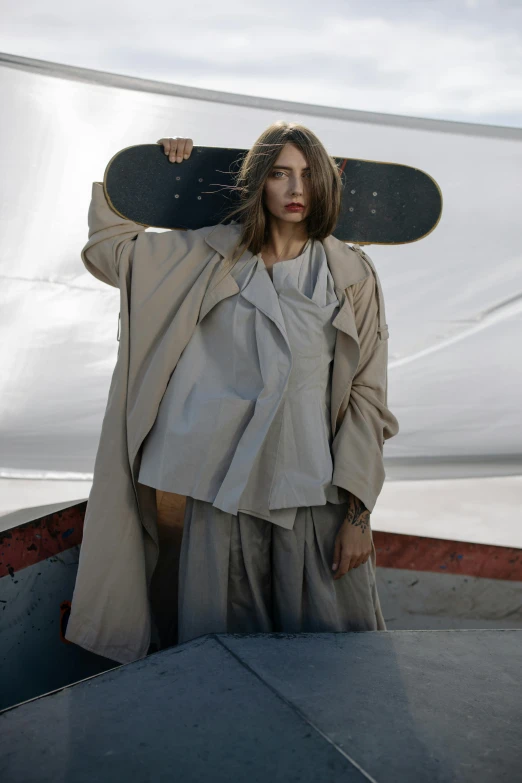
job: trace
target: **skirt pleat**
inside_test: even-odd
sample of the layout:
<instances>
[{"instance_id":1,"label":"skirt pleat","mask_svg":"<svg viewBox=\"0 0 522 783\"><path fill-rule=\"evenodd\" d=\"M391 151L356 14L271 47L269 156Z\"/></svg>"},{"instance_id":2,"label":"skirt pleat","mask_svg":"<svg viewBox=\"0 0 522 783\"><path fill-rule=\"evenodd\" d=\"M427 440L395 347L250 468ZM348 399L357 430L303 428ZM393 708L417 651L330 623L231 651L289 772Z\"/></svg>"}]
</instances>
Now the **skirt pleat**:
<instances>
[{"instance_id":1,"label":"skirt pleat","mask_svg":"<svg viewBox=\"0 0 522 783\"><path fill-rule=\"evenodd\" d=\"M293 529L287 529L243 512L234 515L221 511L208 502L187 497L179 565L178 622L178 644L208 633L334 632L386 630L376 586L376 555L374 545L368 561L336 580L331 569L336 535L344 520L347 509L346 503L298 508Z\"/></svg>"}]
</instances>

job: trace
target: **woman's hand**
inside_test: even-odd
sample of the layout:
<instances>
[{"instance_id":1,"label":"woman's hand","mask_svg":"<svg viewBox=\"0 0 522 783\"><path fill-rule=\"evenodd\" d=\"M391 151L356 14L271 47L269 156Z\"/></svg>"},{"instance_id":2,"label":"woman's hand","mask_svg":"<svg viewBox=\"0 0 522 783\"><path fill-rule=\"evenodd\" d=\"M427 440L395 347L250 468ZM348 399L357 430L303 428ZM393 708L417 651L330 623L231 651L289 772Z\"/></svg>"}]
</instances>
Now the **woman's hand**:
<instances>
[{"instance_id":1,"label":"woman's hand","mask_svg":"<svg viewBox=\"0 0 522 783\"><path fill-rule=\"evenodd\" d=\"M367 561L372 551L372 532L370 526L370 513L359 499L350 493L348 512L342 525L337 534L335 541L332 570L337 571L334 580L339 579L352 568L356 568Z\"/></svg>"},{"instance_id":2,"label":"woman's hand","mask_svg":"<svg viewBox=\"0 0 522 783\"><path fill-rule=\"evenodd\" d=\"M169 162L179 162L190 157L193 147L193 143L192 139L183 137L176 137L172 138L161 138L157 143L163 145L165 154L169 156Z\"/></svg>"}]
</instances>

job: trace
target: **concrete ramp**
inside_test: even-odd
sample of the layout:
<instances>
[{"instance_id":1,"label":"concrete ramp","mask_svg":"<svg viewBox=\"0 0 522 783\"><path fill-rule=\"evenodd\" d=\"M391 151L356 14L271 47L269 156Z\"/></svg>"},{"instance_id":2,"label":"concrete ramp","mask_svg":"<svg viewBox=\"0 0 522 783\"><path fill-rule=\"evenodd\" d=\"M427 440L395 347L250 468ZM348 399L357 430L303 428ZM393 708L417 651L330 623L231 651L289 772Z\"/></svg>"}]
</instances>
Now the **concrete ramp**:
<instances>
[{"instance_id":1,"label":"concrete ramp","mask_svg":"<svg viewBox=\"0 0 522 783\"><path fill-rule=\"evenodd\" d=\"M15 783L47 782L90 783L201 781L205 783L367 781L413 783L443 781L479 783L519 780L522 761L521 698L522 630L454 630L450 631L397 631L333 634L298 634L206 635L5 710L0 713L0 779Z\"/></svg>"}]
</instances>

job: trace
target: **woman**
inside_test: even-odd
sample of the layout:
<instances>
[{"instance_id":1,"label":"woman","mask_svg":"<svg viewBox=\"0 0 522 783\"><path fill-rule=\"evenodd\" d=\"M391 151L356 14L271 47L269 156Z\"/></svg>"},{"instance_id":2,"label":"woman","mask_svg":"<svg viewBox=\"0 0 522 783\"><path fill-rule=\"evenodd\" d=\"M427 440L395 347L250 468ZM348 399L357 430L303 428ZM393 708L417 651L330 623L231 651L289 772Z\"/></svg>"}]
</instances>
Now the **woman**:
<instances>
[{"instance_id":1,"label":"woman","mask_svg":"<svg viewBox=\"0 0 522 783\"><path fill-rule=\"evenodd\" d=\"M187 496L179 565L179 614L170 639L160 643L185 642L207 632L304 632L385 630L375 579L375 555L369 518L384 480L382 449L384 441L398 432L398 422L387 406L387 328L379 279L368 256L332 237L339 213L342 187L338 169L315 134L300 124L277 122L265 130L245 157L236 182L242 197L233 222L194 231L149 235L136 223L110 218L99 188L91 206L89 240L81 255L90 273L122 290L122 307L128 307L129 359L125 381L128 399L116 405L126 407L126 443L141 520L150 537L144 537L146 583L149 590L160 547L150 518L151 492L174 493ZM88 560L94 561L94 517L102 514L101 491L116 438L102 431L91 497L91 521L86 525L67 639L122 662L143 654L148 625L140 608L138 633L128 592L136 587L122 571L120 586L105 572L105 584L111 607L120 601L125 617L108 640L107 617L99 607L103 579L88 582ZM173 165L190 157L193 144L189 138L160 139ZM109 428L111 394L103 427ZM83 554L88 530L92 546ZM93 499L97 475L100 489ZM131 557L139 558L134 543Z\"/></svg>"}]
</instances>

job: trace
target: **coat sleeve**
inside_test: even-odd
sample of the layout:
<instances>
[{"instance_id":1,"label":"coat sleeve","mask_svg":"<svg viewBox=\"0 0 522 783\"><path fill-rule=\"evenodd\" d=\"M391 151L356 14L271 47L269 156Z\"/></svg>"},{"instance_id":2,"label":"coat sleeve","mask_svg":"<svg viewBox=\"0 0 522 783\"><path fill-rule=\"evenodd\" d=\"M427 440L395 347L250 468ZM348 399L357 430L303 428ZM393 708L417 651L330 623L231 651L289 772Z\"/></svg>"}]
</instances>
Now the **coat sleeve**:
<instances>
[{"instance_id":1,"label":"coat sleeve","mask_svg":"<svg viewBox=\"0 0 522 783\"><path fill-rule=\"evenodd\" d=\"M346 489L360 499L369 511L373 510L385 479L383 456L383 443L399 432L399 422L387 406L388 380L388 342L389 332L386 322L382 289L375 267L366 254L362 254L371 272L366 278L349 289L360 346L360 358L353 380L343 419L333 443L335 462L333 483Z\"/></svg>"},{"instance_id":2,"label":"coat sleeve","mask_svg":"<svg viewBox=\"0 0 522 783\"><path fill-rule=\"evenodd\" d=\"M146 226L121 217L110 206L106 198L102 182L94 182L88 214L88 240L81 252L81 258L86 268L94 277L111 286L120 287L121 276L131 271L134 254L140 252L145 256L153 278L154 268L158 270L167 257L172 264L181 259L196 245L199 236L203 237L212 227L194 230L174 230L163 232L145 232Z\"/></svg>"}]
</instances>

